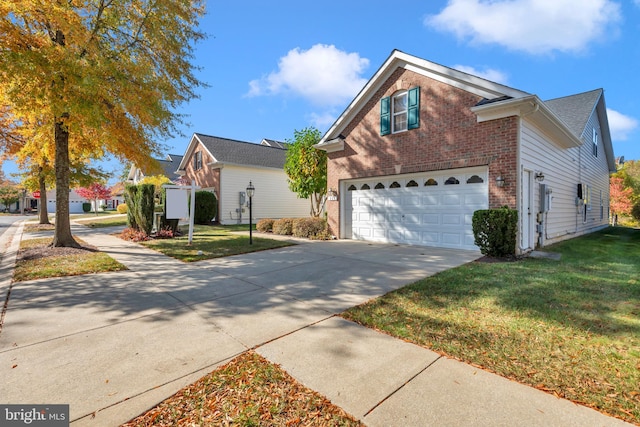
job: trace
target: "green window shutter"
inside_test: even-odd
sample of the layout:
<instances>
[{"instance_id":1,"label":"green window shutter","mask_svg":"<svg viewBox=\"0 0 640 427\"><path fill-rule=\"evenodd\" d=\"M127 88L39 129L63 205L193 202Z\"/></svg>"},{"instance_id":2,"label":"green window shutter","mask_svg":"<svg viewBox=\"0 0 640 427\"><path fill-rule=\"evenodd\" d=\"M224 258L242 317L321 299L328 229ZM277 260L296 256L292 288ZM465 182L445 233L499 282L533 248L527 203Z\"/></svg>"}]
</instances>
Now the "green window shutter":
<instances>
[{"instance_id":1,"label":"green window shutter","mask_svg":"<svg viewBox=\"0 0 640 427\"><path fill-rule=\"evenodd\" d=\"M380 135L387 135L391 133L391 101L390 97L386 97L381 99L380 117Z\"/></svg>"},{"instance_id":2,"label":"green window shutter","mask_svg":"<svg viewBox=\"0 0 640 427\"><path fill-rule=\"evenodd\" d=\"M416 87L408 90L408 129L415 129L420 127L420 87Z\"/></svg>"}]
</instances>

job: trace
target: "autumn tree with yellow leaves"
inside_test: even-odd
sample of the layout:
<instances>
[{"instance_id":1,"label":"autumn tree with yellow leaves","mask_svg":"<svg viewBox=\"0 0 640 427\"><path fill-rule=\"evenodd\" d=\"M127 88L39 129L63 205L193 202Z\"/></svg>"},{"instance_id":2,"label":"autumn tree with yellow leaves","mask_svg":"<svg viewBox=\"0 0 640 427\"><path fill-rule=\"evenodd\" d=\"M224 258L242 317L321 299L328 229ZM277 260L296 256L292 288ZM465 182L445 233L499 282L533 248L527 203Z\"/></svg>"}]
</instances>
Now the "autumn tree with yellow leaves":
<instances>
[{"instance_id":1,"label":"autumn tree with yellow leaves","mask_svg":"<svg viewBox=\"0 0 640 427\"><path fill-rule=\"evenodd\" d=\"M195 75L196 68L192 64L194 43L205 36L198 30L198 20L204 13L204 0L14 0L0 2L0 149L11 156L28 155L36 159L45 158L52 161L55 174L56 210L54 246L78 246L70 232L68 201L72 163L87 163L110 153L120 160L153 167L153 156L159 155L162 147L156 142L175 135L183 118L174 111L177 106L197 96L196 89L203 84Z\"/></svg>"}]
</instances>

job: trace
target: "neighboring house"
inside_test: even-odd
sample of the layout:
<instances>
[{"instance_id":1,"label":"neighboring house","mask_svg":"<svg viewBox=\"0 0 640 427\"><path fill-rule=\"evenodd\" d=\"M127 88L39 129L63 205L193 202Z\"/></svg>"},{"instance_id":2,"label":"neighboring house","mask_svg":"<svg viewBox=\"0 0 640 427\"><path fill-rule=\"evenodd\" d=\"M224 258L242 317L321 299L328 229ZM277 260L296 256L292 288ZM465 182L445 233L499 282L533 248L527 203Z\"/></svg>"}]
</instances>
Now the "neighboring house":
<instances>
[{"instance_id":1,"label":"neighboring house","mask_svg":"<svg viewBox=\"0 0 640 427\"><path fill-rule=\"evenodd\" d=\"M179 166L184 156L172 154L168 154L165 159L155 159L161 166L163 175L170 179L171 182L176 182L180 180L180 176L177 172ZM144 171L135 165L132 165L129 172L126 182L132 184L138 184L145 176L149 175L149 171ZM158 175L152 173L151 176Z\"/></svg>"},{"instance_id":2,"label":"neighboring house","mask_svg":"<svg viewBox=\"0 0 640 427\"><path fill-rule=\"evenodd\" d=\"M218 199L218 214L217 221L223 224L249 223L248 199L245 194L247 187L251 181L255 188L255 194L253 198L253 221L264 218L309 217L310 205L308 200L298 198L296 194L289 189L284 167L286 155L286 149L270 145L275 142L256 144L195 133L191 139L178 169L186 181L193 182L204 190L214 191Z\"/></svg>"},{"instance_id":3,"label":"neighboring house","mask_svg":"<svg viewBox=\"0 0 640 427\"><path fill-rule=\"evenodd\" d=\"M284 149L287 149L288 145L288 143L273 140L269 139L263 139L260 144L263 145Z\"/></svg>"},{"instance_id":4,"label":"neighboring house","mask_svg":"<svg viewBox=\"0 0 640 427\"><path fill-rule=\"evenodd\" d=\"M91 202L78 195L76 191L72 189L69 193L69 213L72 214L84 213L82 204L86 202ZM47 213L56 213L56 189L51 190L47 191Z\"/></svg>"},{"instance_id":5,"label":"neighboring house","mask_svg":"<svg viewBox=\"0 0 640 427\"><path fill-rule=\"evenodd\" d=\"M342 238L454 248L475 249L471 219L475 210L508 206L519 211L517 251L521 253L565 239L607 227L609 214L609 174L615 167L603 89L542 102L537 96L424 60L395 50L315 147L328 152L328 221L333 233Z\"/></svg>"},{"instance_id":6,"label":"neighboring house","mask_svg":"<svg viewBox=\"0 0 640 427\"><path fill-rule=\"evenodd\" d=\"M119 205L125 203L124 196L124 190L125 186L123 182L118 182L111 187L111 199L104 202L106 203L107 209L115 209Z\"/></svg>"}]
</instances>

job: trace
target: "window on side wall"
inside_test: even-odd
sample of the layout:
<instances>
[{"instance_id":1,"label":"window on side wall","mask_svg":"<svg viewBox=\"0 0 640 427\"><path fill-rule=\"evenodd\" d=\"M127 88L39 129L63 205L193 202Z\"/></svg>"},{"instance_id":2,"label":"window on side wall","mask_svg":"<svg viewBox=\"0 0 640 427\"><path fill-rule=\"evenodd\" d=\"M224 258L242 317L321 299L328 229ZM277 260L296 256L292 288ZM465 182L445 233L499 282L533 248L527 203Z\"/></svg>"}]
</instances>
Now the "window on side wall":
<instances>
[{"instance_id":1,"label":"window on side wall","mask_svg":"<svg viewBox=\"0 0 640 427\"><path fill-rule=\"evenodd\" d=\"M387 135L391 133L396 133L408 130L419 128L420 124L419 118L420 90L418 86L405 91L401 91L389 97L382 98L380 112L380 131L381 135Z\"/></svg>"},{"instance_id":2,"label":"window on side wall","mask_svg":"<svg viewBox=\"0 0 640 427\"><path fill-rule=\"evenodd\" d=\"M593 128L592 135L592 152L595 157L599 156L598 155L598 132L596 128Z\"/></svg>"},{"instance_id":3,"label":"window on side wall","mask_svg":"<svg viewBox=\"0 0 640 427\"><path fill-rule=\"evenodd\" d=\"M203 152L199 151L195 153L194 158L194 166L193 164L194 170L200 170L202 167L202 153Z\"/></svg>"}]
</instances>

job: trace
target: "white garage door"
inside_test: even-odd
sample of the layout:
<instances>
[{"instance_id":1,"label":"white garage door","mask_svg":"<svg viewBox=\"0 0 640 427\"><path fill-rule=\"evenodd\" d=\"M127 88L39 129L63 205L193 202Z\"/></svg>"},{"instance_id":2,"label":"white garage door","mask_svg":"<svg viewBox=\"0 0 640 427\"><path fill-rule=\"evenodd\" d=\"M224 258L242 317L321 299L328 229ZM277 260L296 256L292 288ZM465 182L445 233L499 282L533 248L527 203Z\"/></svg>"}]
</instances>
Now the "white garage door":
<instances>
[{"instance_id":1,"label":"white garage door","mask_svg":"<svg viewBox=\"0 0 640 427\"><path fill-rule=\"evenodd\" d=\"M474 211L488 208L487 168L463 169L361 180L355 180L345 183L344 199L345 207L345 237L363 240L475 250L472 228L472 216Z\"/></svg>"}]
</instances>

